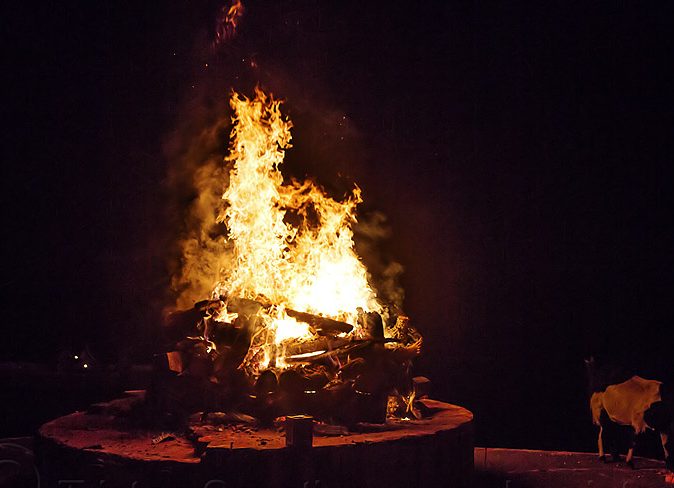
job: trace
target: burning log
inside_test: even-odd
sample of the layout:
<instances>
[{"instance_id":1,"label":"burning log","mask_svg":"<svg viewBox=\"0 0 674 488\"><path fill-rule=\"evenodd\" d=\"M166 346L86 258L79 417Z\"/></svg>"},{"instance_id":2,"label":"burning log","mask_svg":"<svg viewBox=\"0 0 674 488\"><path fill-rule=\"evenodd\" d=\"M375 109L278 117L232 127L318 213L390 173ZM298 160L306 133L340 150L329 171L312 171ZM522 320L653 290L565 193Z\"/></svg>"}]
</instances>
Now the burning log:
<instances>
[{"instance_id":1,"label":"burning log","mask_svg":"<svg viewBox=\"0 0 674 488\"><path fill-rule=\"evenodd\" d=\"M347 338L331 338L323 336L313 340L298 342L293 342L285 346L285 352L286 356L309 355L313 353L333 350L343 346L351 342L351 340Z\"/></svg>"},{"instance_id":2,"label":"burning log","mask_svg":"<svg viewBox=\"0 0 674 488\"><path fill-rule=\"evenodd\" d=\"M175 344L175 350L165 353L166 361L164 364L164 368L179 374L191 370L190 375L204 377L211 373L211 359L204 343L200 338L187 338Z\"/></svg>"},{"instance_id":3,"label":"burning log","mask_svg":"<svg viewBox=\"0 0 674 488\"><path fill-rule=\"evenodd\" d=\"M360 347L348 351L353 358L339 370L339 377L343 380L352 382L354 395L349 404L353 404L355 411L351 416L361 422L380 423L385 421L389 395L393 394L408 397L413 390L410 372L410 361L420 353L421 339L410 346L400 346L390 349L384 348L387 339L363 340ZM362 314L362 325L375 337L383 335L383 330L381 318L378 314Z\"/></svg>"},{"instance_id":4,"label":"burning log","mask_svg":"<svg viewBox=\"0 0 674 488\"><path fill-rule=\"evenodd\" d=\"M322 351L315 354L301 354L293 356L289 356L285 358L285 361L291 363L314 363L322 361L326 359L348 354L355 351L366 347L371 344L371 341L360 340L362 341L350 341L341 346L329 351Z\"/></svg>"},{"instance_id":5,"label":"burning log","mask_svg":"<svg viewBox=\"0 0 674 488\"><path fill-rule=\"evenodd\" d=\"M384 340L384 330L382 316L376 312L363 312L359 310L359 321L368 338L378 340Z\"/></svg>"},{"instance_id":6,"label":"burning log","mask_svg":"<svg viewBox=\"0 0 674 488\"><path fill-rule=\"evenodd\" d=\"M252 339L257 326L257 319L255 316L248 318L245 315L241 315L235 319L234 324L230 324L211 320L210 332L207 338L215 344L217 352L217 362L221 363L219 369L236 369L241 365L251 345Z\"/></svg>"},{"instance_id":7,"label":"burning log","mask_svg":"<svg viewBox=\"0 0 674 488\"><path fill-rule=\"evenodd\" d=\"M346 380L354 380L365 371L366 364L364 358L356 358L349 361L341 367L338 374L341 379Z\"/></svg>"},{"instance_id":8,"label":"burning log","mask_svg":"<svg viewBox=\"0 0 674 488\"><path fill-rule=\"evenodd\" d=\"M353 330L353 326L350 324L332 319L309 313L296 311L291 309L286 309L286 313L290 316L301 322L305 322L315 329L319 335L336 335L342 333L348 333Z\"/></svg>"},{"instance_id":9,"label":"burning log","mask_svg":"<svg viewBox=\"0 0 674 488\"><path fill-rule=\"evenodd\" d=\"M195 304L194 308L200 311L203 316L209 315L210 316L217 315L217 313L223 309L225 297L221 295L218 299L210 300L212 299L203 300L196 303Z\"/></svg>"},{"instance_id":10,"label":"burning log","mask_svg":"<svg viewBox=\"0 0 674 488\"><path fill-rule=\"evenodd\" d=\"M306 379L308 383L307 388L309 390L315 391L319 390L329 383L332 376L333 375L329 374L326 368L321 366L312 366L307 368L302 369L303 374Z\"/></svg>"},{"instance_id":11,"label":"burning log","mask_svg":"<svg viewBox=\"0 0 674 488\"><path fill-rule=\"evenodd\" d=\"M224 306L224 302L219 299L217 300L203 300L196 303L192 309L175 311L169 314L164 321L162 331L162 335L166 345L172 345L186 337L202 335L206 327L204 321L205 317L217 314Z\"/></svg>"},{"instance_id":12,"label":"burning log","mask_svg":"<svg viewBox=\"0 0 674 488\"><path fill-rule=\"evenodd\" d=\"M407 361L410 361L421 354L421 348L424 341L420 338L415 342L407 346L401 346L391 350L391 356L393 360L397 363L403 363Z\"/></svg>"},{"instance_id":13,"label":"burning log","mask_svg":"<svg viewBox=\"0 0 674 488\"><path fill-rule=\"evenodd\" d=\"M194 308L187 310L173 312L167 316L162 328L162 337L165 345L169 347L188 336L200 335L199 325L202 325L203 315L200 309Z\"/></svg>"}]
</instances>

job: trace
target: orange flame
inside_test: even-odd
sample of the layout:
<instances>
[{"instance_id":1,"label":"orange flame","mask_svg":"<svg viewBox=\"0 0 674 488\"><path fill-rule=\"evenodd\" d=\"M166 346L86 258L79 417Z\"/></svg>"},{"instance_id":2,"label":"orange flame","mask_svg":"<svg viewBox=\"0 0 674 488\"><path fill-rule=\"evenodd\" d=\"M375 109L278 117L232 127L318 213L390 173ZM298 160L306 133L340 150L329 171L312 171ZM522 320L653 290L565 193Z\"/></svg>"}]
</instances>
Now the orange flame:
<instances>
[{"instance_id":1,"label":"orange flame","mask_svg":"<svg viewBox=\"0 0 674 488\"><path fill-rule=\"evenodd\" d=\"M217 45L234 37L241 18L244 13L244 7L240 0L232 0L231 3L224 4L217 19L214 45Z\"/></svg>"},{"instance_id":2,"label":"orange flame","mask_svg":"<svg viewBox=\"0 0 674 488\"><path fill-rule=\"evenodd\" d=\"M234 112L229 161L232 165L229 176L229 185L222 197L226 204L218 219L228 227L228 242L232 246L234 258L214 288L214 296L224 295L253 299L263 295L274 306L259 313L262 330L248 355L259 359L258 367L265 367L274 355L277 359L276 365L283 367L283 341L308 339L313 335L309 325L296 320L285 313L285 309L291 308L347 322L355 326L351 334L360 335L357 324L358 310L380 311L381 307L369 283L367 270L356 254L354 248L352 224L356 222L356 206L362 201L360 189L356 186L351 194L342 201L333 199L314 183L293 181L286 183L280 170L287 149L291 147L291 122L281 114L280 103L257 88L253 100L233 93L230 103Z\"/></svg>"}]
</instances>

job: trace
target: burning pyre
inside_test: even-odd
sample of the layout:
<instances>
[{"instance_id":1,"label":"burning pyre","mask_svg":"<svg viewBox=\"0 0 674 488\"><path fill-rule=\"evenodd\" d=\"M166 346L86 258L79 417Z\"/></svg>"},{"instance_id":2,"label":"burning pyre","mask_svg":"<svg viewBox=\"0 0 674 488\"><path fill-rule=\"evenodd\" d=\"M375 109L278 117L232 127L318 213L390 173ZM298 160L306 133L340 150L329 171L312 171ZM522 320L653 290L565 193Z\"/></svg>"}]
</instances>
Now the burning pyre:
<instances>
[{"instance_id":1,"label":"burning pyre","mask_svg":"<svg viewBox=\"0 0 674 488\"><path fill-rule=\"evenodd\" d=\"M382 302L368 280L368 271L355 252L352 226L356 221L356 207L362 200L358 186L342 202L329 197L324 190L311 181L284 180L280 168L291 140L291 122L280 112L280 102L257 89L252 100L234 93L230 102L234 114L229 155L225 159L229 172L216 221L227 227L226 239L221 241L221 256L203 248L200 259L211 259L210 268L216 270L211 294L190 309L171 312L164 325L166 366L147 395L157 413L176 420L198 411L241 412L267 423L282 415L309 414L321 420L349 426L359 422L385 422L386 416L411 417L417 414L413 406L415 392L410 372L411 362L421 351L421 337L395 305Z\"/></svg>"}]
</instances>

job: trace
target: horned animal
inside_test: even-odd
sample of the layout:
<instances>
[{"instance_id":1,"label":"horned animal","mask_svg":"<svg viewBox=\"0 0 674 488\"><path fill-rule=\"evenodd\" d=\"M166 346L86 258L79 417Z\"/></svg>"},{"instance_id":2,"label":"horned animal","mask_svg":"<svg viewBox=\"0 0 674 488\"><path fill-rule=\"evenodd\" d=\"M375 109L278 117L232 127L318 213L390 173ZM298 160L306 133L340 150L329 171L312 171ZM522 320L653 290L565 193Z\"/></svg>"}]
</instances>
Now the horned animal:
<instances>
[{"instance_id":1,"label":"horned animal","mask_svg":"<svg viewBox=\"0 0 674 488\"><path fill-rule=\"evenodd\" d=\"M636 437L647 429L652 429L659 433L667 467L670 471L674 470L674 459L670 455L674 438L674 403L663 394L663 383L656 380L645 379L636 375L623 379L615 370L604 371L604 379L596 370L593 357L586 361L590 383L590 407L593 423L599 427L598 442L599 459L606 462L605 445L609 439L611 453L614 460L618 458L616 435L620 430L626 430L629 438L629 447L625 462L634 469L633 455Z\"/></svg>"}]
</instances>

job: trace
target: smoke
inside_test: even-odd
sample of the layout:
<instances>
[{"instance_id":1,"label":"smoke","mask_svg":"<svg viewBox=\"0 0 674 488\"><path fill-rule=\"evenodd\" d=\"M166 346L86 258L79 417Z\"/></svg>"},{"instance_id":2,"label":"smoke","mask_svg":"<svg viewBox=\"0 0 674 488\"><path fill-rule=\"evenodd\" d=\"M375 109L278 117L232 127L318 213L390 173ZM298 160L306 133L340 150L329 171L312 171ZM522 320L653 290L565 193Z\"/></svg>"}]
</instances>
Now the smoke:
<instances>
[{"instance_id":1,"label":"smoke","mask_svg":"<svg viewBox=\"0 0 674 488\"><path fill-rule=\"evenodd\" d=\"M165 146L165 153L170 163L166 186L171 199L168 209L169 219L174 227L175 242L170 263L171 283L176 308L189 308L196 301L209 297L222 269L226 267L231 259L231 248L225 240L226 227L216 221L223 204L221 197L228 183L228 171L223 160L231 124L227 116L228 111L224 103L207 103L202 96L188 103L184 112L189 114L170 136Z\"/></svg>"},{"instance_id":2,"label":"smoke","mask_svg":"<svg viewBox=\"0 0 674 488\"><path fill-rule=\"evenodd\" d=\"M386 251L386 245L391 239L391 230L388 225L386 216L380 212L376 211L360 217L354 228L354 239L357 253L361 257L367 268L373 285L377 292L378 298L385 304L393 307L398 314L402 312L404 297L404 291L400 282L404 269L402 265L390 257Z\"/></svg>"},{"instance_id":3,"label":"smoke","mask_svg":"<svg viewBox=\"0 0 674 488\"><path fill-rule=\"evenodd\" d=\"M241 16L237 14L235 29L224 35L218 29L224 17L217 17L215 34L198 36L194 50L195 63L200 63L193 75L194 84L189 87L186 100L176 112L175 130L167 136L163 151L169 163L165 185L167 195L166 220L170 226L171 238L164 251L168 254L172 289L171 308L190 308L195 302L209 297L233 258L232 246L226 242L227 228L216 220L223 208L222 196L229 182L229 166L224 162L231 128L231 111L227 101L232 89L249 95L256 84L285 101L283 109L294 122L293 136L294 146L288 153L284 165L291 176L315 178L336 197L351 190L359 168L367 159L361 133L345 112L337 106L320 77L308 76L299 69L293 54L285 59L272 52L279 43L267 47L258 36L246 36L246 29L239 29ZM382 302L401 310L405 292L400 284L403 266L388 256L385 245L392 237L386 218L380 211L359 216L353 229L356 250L368 269L371 282ZM266 21L270 39L283 37L286 22L272 18L274 13L251 10L245 10L247 28ZM220 14L241 3L233 1L223 5ZM307 57L319 57L308 52Z\"/></svg>"}]
</instances>

